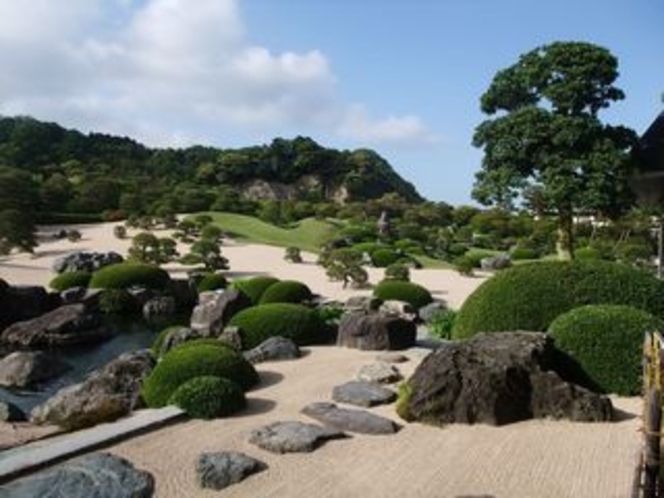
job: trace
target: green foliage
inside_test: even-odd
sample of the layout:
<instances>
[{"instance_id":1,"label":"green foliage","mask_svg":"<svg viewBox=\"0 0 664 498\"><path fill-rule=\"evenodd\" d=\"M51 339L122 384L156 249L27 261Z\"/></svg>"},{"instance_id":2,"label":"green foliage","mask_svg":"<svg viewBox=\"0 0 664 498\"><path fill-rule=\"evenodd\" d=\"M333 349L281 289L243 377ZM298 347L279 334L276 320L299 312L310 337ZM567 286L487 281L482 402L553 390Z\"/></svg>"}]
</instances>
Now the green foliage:
<instances>
[{"instance_id":1,"label":"green foliage","mask_svg":"<svg viewBox=\"0 0 664 498\"><path fill-rule=\"evenodd\" d=\"M595 261L561 262L539 262L517 266L504 270L482 284L464 303L457 318L453 333L455 339L467 338L481 332L496 332L521 330L534 331L545 331L549 325L558 315L584 304L623 304L643 309L657 316L664 317L664 283L647 273L626 265L599 260Z\"/></svg>"},{"instance_id":2,"label":"green foliage","mask_svg":"<svg viewBox=\"0 0 664 498\"><path fill-rule=\"evenodd\" d=\"M371 253L372 264L376 267L381 268L385 268L390 265L395 263L401 256L394 250L390 248L381 248L383 249L378 249Z\"/></svg>"},{"instance_id":3,"label":"green foliage","mask_svg":"<svg viewBox=\"0 0 664 498\"><path fill-rule=\"evenodd\" d=\"M170 284L170 277L166 271L156 266L137 263L119 263L102 268L94 273L89 284L89 288L116 289L127 289L131 287L144 287L155 290L165 290L169 288Z\"/></svg>"},{"instance_id":4,"label":"green foliage","mask_svg":"<svg viewBox=\"0 0 664 498\"><path fill-rule=\"evenodd\" d=\"M175 260L179 254L176 249L176 244L175 240L169 237L159 238L150 232L142 232L132 237L132 244L128 251L128 258L132 261L141 263L158 265L168 263Z\"/></svg>"},{"instance_id":5,"label":"green foliage","mask_svg":"<svg viewBox=\"0 0 664 498\"><path fill-rule=\"evenodd\" d=\"M84 271L73 271L67 272L58 275L50 281L49 286L52 289L59 292L75 287L87 287L92 275L90 272Z\"/></svg>"},{"instance_id":6,"label":"green foliage","mask_svg":"<svg viewBox=\"0 0 664 498\"><path fill-rule=\"evenodd\" d=\"M0 211L0 255L5 255L10 253L13 248L28 252L32 252L37 245L35 225L29 211L20 211L17 209L5 209Z\"/></svg>"},{"instance_id":7,"label":"green foliage","mask_svg":"<svg viewBox=\"0 0 664 498\"><path fill-rule=\"evenodd\" d=\"M279 279L267 276L259 276L248 279L233 281L232 286L247 296L255 305L259 303L264 292L272 285L280 281Z\"/></svg>"},{"instance_id":8,"label":"green foliage","mask_svg":"<svg viewBox=\"0 0 664 498\"><path fill-rule=\"evenodd\" d=\"M214 376L200 376L192 379L179 386L170 398L168 403L179 407L185 411L190 417L198 419L211 419L229 416L243 409L246 405L246 399L242 388L236 383L228 379Z\"/></svg>"},{"instance_id":9,"label":"green foliage","mask_svg":"<svg viewBox=\"0 0 664 498\"><path fill-rule=\"evenodd\" d=\"M232 318L230 325L239 327L243 348L250 349L258 345L270 337L279 336L290 338L299 345L306 345L321 342L324 338L326 327L318 314L313 310L301 305L289 303L272 303L253 307L241 311Z\"/></svg>"},{"instance_id":10,"label":"green foliage","mask_svg":"<svg viewBox=\"0 0 664 498\"><path fill-rule=\"evenodd\" d=\"M303 261L300 249L296 247L291 246L286 248L284 259L292 263L302 263Z\"/></svg>"},{"instance_id":11,"label":"green foliage","mask_svg":"<svg viewBox=\"0 0 664 498\"><path fill-rule=\"evenodd\" d=\"M258 374L250 363L240 354L220 342L218 346L206 343L198 343L194 340L174 348L163 357L144 382L141 393L148 406L155 408L165 406L175 391L184 383L194 378L202 376L214 376L226 378L235 382L244 389L250 388L259 381Z\"/></svg>"},{"instance_id":12,"label":"green foliage","mask_svg":"<svg viewBox=\"0 0 664 498\"><path fill-rule=\"evenodd\" d=\"M67 230L67 240L70 242L75 243L81 240L82 236L82 235L80 231L75 229L69 229L71 230Z\"/></svg>"},{"instance_id":13,"label":"green foliage","mask_svg":"<svg viewBox=\"0 0 664 498\"><path fill-rule=\"evenodd\" d=\"M642 386L642 348L644 332L664 331L664 321L642 310L628 306L614 305L589 305L574 309L557 317L549 326L549 332L553 337L558 348L564 351L576 361L594 384L603 392L629 396L640 394Z\"/></svg>"},{"instance_id":14,"label":"green foliage","mask_svg":"<svg viewBox=\"0 0 664 498\"><path fill-rule=\"evenodd\" d=\"M117 225L113 227L113 232L115 237L122 240L126 238L127 236L127 230L125 226L121 225Z\"/></svg>"},{"instance_id":15,"label":"green foliage","mask_svg":"<svg viewBox=\"0 0 664 498\"><path fill-rule=\"evenodd\" d=\"M475 269L474 261L470 259L465 256L460 256L454 259L453 264L457 272L462 275L467 276L474 276L474 267Z\"/></svg>"},{"instance_id":16,"label":"green foliage","mask_svg":"<svg viewBox=\"0 0 664 498\"><path fill-rule=\"evenodd\" d=\"M151 349L155 357L160 357L161 350L164 342L168 335L172 332L181 328L183 328L179 325L170 326L165 328L159 332L157 336L154 340L151 346Z\"/></svg>"},{"instance_id":17,"label":"green foliage","mask_svg":"<svg viewBox=\"0 0 664 498\"><path fill-rule=\"evenodd\" d=\"M386 280L395 280L409 282L410 280L410 272L409 267L401 263L395 263L390 265L385 269L384 278Z\"/></svg>"},{"instance_id":18,"label":"green foliage","mask_svg":"<svg viewBox=\"0 0 664 498\"><path fill-rule=\"evenodd\" d=\"M398 395L396 405L396 411L399 417L408 422L412 422L414 419L409 410L409 406L412 395L412 387L406 380L399 385L398 390Z\"/></svg>"},{"instance_id":19,"label":"green foliage","mask_svg":"<svg viewBox=\"0 0 664 498\"><path fill-rule=\"evenodd\" d=\"M300 282L296 281L285 280L274 283L267 288L260 298L259 304L280 303L291 303L300 304L312 299L313 295L308 286Z\"/></svg>"},{"instance_id":20,"label":"green foliage","mask_svg":"<svg viewBox=\"0 0 664 498\"><path fill-rule=\"evenodd\" d=\"M321 320L326 324L331 325L338 324L341 318L344 313L344 306L338 303L333 302L320 305L314 309L318 315Z\"/></svg>"},{"instance_id":21,"label":"green foliage","mask_svg":"<svg viewBox=\"0 0 664 498\"><path fill-rule=\"evenodd\" d=\"M579 260L595 260L602 259L602 255L597 249L591 246L587 246L585 247L580 247L574 250L574 254L575 258Z\"/></svg>"},{"instance_id":22,"label":"green foliage","mask_svg":"<svg viewBox=\"0 0 664 498\"><path fill-rule=\"evenodd\" d=\"M526 260L539 259L539 253L534 249L528 247L518 246L510 252L511 259L515 261L520 260Z\"/></svg>"},{"instance_id":23,"label":"green foliage","mask_svg":"<svg viewBox=\"0 0 664 498\"><path fill-rule=\"evenodd\" d=\"M458 313L455 310L447 309L446 310L442 310L434 314L428 325L429 335L441 339L451 339L455 321Z\"/></svg>"},{"instance_id":24,"label":"green foliage","mask_svg":"<svg viewBox=\"0 0 664 498\"><path fill-rule=\"evenodd\" d=\"M434 301L430 292L425 288L415 283L392 280L386 280L381 282L374 288L373 295L377 298L383 301L392 300L397 300L406 302L412 305L414 308L418 309Z\"/></svg>"},{"instance_id":25,"label":"green foliage","mask_svg":"<svg viewBox=\"0 0 664 498\"><path fill-rule=\"evenodd\" d=\"M182 262L189 264L193 263L195 264L202 263L208 271L212 271L228 269L228 259L222 256L219 244L209 239L203 239L196 240L192 245L186 259Z\"/></svg>"},{"instance_id":26,"label":"green foliage","mask_svg":"<svg viewBox=\"0 0 664 498\"><path fill-rule=\"evenodd\" d=\"M107 314L126 315L124 316L135 314L138 310L138 304L135 298L127 290L119 288L108 288L99 296L99 308L102 312Z\"/></svg>"},{"instance_id":27,"label":"green foliage","mask_svg":"<svg viewBox=\"0 0 664 498\"><path fill-rule=\"evenodd\" d=\"M496 251L491 250L477 249L470 249L464 254L464 258L469 261L473 268L480 268L482 259L492 257L496 255Z\"/></svg>"},{"instance_id":28,"label":"green foliage","mask_svg":"<svg viewBox=\"0 0 664 498\"><path fill-rule=\"evenodd\" d=\"M197 289L198 293L220 289L224 289L229 285L226 279L223 274L217 273L207 273L197 285Z\"/></svg>"}]
</instances>

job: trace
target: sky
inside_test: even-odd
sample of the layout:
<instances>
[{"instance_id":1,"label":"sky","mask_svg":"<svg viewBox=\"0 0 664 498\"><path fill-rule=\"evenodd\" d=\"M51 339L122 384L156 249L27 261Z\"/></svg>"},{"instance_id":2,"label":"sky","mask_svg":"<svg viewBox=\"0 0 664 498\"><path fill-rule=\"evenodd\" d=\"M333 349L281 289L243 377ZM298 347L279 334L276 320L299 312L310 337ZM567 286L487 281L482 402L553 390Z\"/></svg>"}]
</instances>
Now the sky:
<instances>
[{"instance_id":1,"label":"sky","mask_svg":"<svg viewBox=\"0 0 664 498\"><path fill-rule=\"evenodd\" d=\"M86 132L97 131L132 137L148 145L177 147L200 144L229 148L269 143L276 137L309 136L322 145L344 149L373 148L429 200L472 205L471 188L483 154L471 144L474 129L486 118L479 109L479 99L498 70L514 64L520 55L552 41L587 41L608 48L619 60L620 77L615 84L626 92L626 98L599 116L608 122L629 126L641 135L664 106L664 2L655 0L306 0L0 0L0 116L28 115Z\"/></svg>"}]
</instances>

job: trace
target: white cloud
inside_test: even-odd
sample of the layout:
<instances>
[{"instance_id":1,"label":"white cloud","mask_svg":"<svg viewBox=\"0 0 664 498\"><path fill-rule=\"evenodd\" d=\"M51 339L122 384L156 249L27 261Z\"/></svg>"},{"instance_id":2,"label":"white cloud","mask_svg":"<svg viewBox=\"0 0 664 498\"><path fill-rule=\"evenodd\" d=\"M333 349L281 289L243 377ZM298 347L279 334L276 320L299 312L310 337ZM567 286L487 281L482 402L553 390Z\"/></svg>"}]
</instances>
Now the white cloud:
<instances>
[{"instance_id":1,"label":"white cloud","mask_svg":"<svg viewBox=\"0 0 664 498\"><path fill-rule=\"evenodd\" d=\"M236 0L145 0L32 0L24 2L0 0L0 96L0 114L23 113L73 126L137 136L152 143L179 145L188 138L209 140L225 129L241 129L247 134L277 134L287 128L307 135L312 130L374 144L424 144L436 139L417 116L391 116L383 120L372 120L364 107L345 103L340 98L335 76L325 55L319 51L273 53L269 48L251 44Z\"/></svg>"}]
</instances>

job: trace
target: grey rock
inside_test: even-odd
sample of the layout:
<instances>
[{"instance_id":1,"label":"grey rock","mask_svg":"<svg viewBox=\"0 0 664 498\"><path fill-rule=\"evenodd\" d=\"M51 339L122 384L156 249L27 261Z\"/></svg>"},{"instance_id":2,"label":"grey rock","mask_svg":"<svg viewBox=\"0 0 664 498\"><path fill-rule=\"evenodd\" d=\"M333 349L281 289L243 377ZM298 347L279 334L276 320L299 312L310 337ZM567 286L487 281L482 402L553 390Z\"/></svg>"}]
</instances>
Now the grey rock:
<instances>
[{"instance_id":1,"label":"grey rock","mask_svg":"<svg viewBox=\"0 0 664 498\"><path fill-rule=\"evenodd\" d=\"M344 310L348 312L369 311L375 311L379 308L382 303L382 300L371 296L352 296L346 300L343 306Z\"/></svg>"},{"instance_id":2,"label":"grey rock","mask_svg":"<svg viewBox=\"0 0 664 498\"><path fill-rule=\"evenodd\" d=\"M60 273L75 271L84 271L93 272L98 270L102 267L123 262L124 258L116 252L90 252L76 251L68 254L55 260L52 266L53 272Z\"/></svg>"},{"instance_id":3,"label":"grey rock","mask_svg":"<svg viewBox=\"0 0 664 498\"><path fill-rule=\"evenodd\" d=\"M56 377L70 368L66 363L53 356L41 351L33 352L27 352L19 351L10 354L0 360L0 385L11 387L30 387Z\"/></svg>"},{"instance_id":4,"label":"grey rock","mask_svg":"<svg viewBox=\"0 0 664 498\"><path fill-rule=\"evenodd\" d=\"M237 351L242 351L243 348L242 343L242 338L238 327L234 326L226 326L218 337L219 340L228 344L232 347Z\"/></svg>"},{"instance_id":5,"label":"grey rock","mask_svg":"<svg viewBox=\"0 0 664 498\"><path fill-rule=\"evenodd\" d=\"M169 296L158 296L148 299L143 305L142 310L142 314L145 320L150 321L160 318L173 316L176 311L176 303L174 298Z\"/></svg>"},{"instance_id":6,"label":"grey rock","mask_svg":"<svg viewBox=\"0 0 664 498\"><path fill-rule=\"evenodd\" d=\"M396 400L397 396L395 392L376 383L361 381L351 381L339 386L334 386L332 394L332 399L337 402L351 404L363 407L369 407L391 403Z\"/></svg>"},{"instance_id":7,"label":"grey rock","mask_svg":"<svg viewBox=\"0 0 664 498\"><path fill-rule=\"evenodd\" d=\"M406 302L397 300L387 300L380 305L378 312L385 315L392 315L409 320L413 320L418 317L417 310L410 304Z\"/></svg>"},{"instance_id":8,"label":"grey rock","mask_svg":"<svg viewBox=\"0 0 664 498\"><path fill-rule=\"evenodd\" d=\"M347 313L342 316L337 337L337 345L347 347L364 350L392 350L405 349L415 345L417 330L414 322L400 317L374 313L354 312L356 313Z\"/></svg>"},{"instance_id":9,"label":"grey rock","mask_svg":"<svg viewBox=\"0 0 664 498\"><path fill-rule=\"evenodd\" d=\"M256 364L267 361L286 360L296 359L300 357L301 353L299 347L290 339L282 337L271 337L256 347L244 353L245 358L252 364Z\"/></svg>"},{"instance_id":10,"label":"grey rock","mask_svg":"<svg viewBox=\"0 0 664 498\"><path fill-rule=\"evenodd\" d=\"M380 353L376 356L376 360L380 362L389 363L395 363L395 364L407 362L410 360L406 355L396 352L392 352L388 351L389 352L384 352Z\"/></svg>"},{"instance_id":11,"label":"grey rock","mask_svg":"<svg viewBox=\"0 0 664 498\"><path fill-rule=\"evenodd\" d=\"M373 364L363 366L358 373L357 378L360 381L370 382L384 384L388 384L397 382L403 378L398 369L393 365L382 362L378 362Z\"/></svg>"},{"instance_id":12,"label":"grey rock","mask_svg":"<svg viewBox=\"0 0 664 498\"><path fill-rule=\"evenodd\" d=\"M39 424L55 424L70 430L91 426L104 422L112 421L128 414L139 405L141 387L144 379L148 376L155 364L155 360L149 350L141 350L124 354L93 372L81 383L66 387L60 390L42 404L34 408L31 413L31 422Z\"/></svg>"},{"instance_id":13,"label":"grey rock","mask_svg":"<svg viewBox=\"0 0 664 498\"><path fill-rule=\"evenodd\" d=\"M85 305L79 303L62 306L39 317L29 320L15 323L6 328L0 337L0 343L14 349L35 349L86 343L97 342L107 339L112 335L112 331L101 323L99 315L87 311Z\"/></svg>"},{"instance_id":14,"label":"grey rock","mask_svg":"<svg viewBox=\"0 0 664 498\"><path fill-rule=\"evenodd\" d=\"M8 286L0 291L0 331L7 326L16 322L23 321L35 318L52 309L52 299L43 287L35 286Z\"/></svg>"},{"instance_id":15,"label":"grey rock","mask_svg":"<svg viewBox=\"0 0 664 498\"><path fill-rule=\"evenodd\" d=\"M192 340L201 338L201 336L196 332L187 327L179 327L170 331L163 340L161 347L158 353L160 358L169 351L180 344Z\"/></svg>"},{"instance_id":16,"label":"grey rock","mask_svg":"<svg viewBox=\"0 0 664 498\"><path fill-rule=\"evenodd\" d=\"M60 498L151 498L154 494L154 477L146 471L138 470L128 461L120 457L105 453L95 453L71 461L50 469L45 470L7 485L0 491L0 495L4 498Z\"/></svg>"},{"instance_id":17,"label":"grey rock","mask_svg":"<svg viewBox=\"0 0 664 498\"><path fill-rule=\"evenodd\" d=\"M0 400L0 422L18 422L25 421L27 418L25 413L17 406L10 402L6 401Z\"/></svg>"},{"instance_id":18,"label":"grey rock","mask_svg":"<svg viewBox=\"0 0 664 498\"><path fill-rule=\"evenodd\" d=\"M556 350L551 339L543 333L517 332L505 332L479 335L465 341L447 344L430 353L419 365L411 378L407 380L408 392L399 414L409 420L417 420L438 425L450 423L483 423L501 425L533 418L564 418L576 421L610 421L613 408L609 399L577 385L566 382L559 373L566 371L563 356Z\"/></svg>"},{"instance_id":19,"label":"grey rock","mask_svg":"<svg viewBox=\"0 0 664 498\"><path fill-rule=\"evenodd\" d=\"M201 294L200 302L193 310L190 323L190 327L204 337L218 336L236 313L251 306L251 300L244 294L233 287L222 292L207 292Z\"/></svg>"},{"instance_id":20,"label":"grey rock","mask_svg":"<svg viewBox=\"0 0 664 498\"><path fill-rule=\"evenodd\" d=\"M284 422L276 422L253 431L250 436L249 442L265 450L278 454L298 452L311 452L326 441L330 439L344 438L346 436L343 432L319 426L314 424L310 424L294 421L288 421Z\"/></svg>"},{"instance_id":21,"label":"grey rock","mask_svg":"<svg viewBox=\"0 0 664 498\"><path fill-rule=\"evenodd\" d=\"M218 490L223 489L233 484L239 483L251 475L266 469L267 467L264 463L239 452L219 452L215 453L204 453L200 455L197 464L196 469L199 485L203 488Z\"/></svg>"},{"instance_id":22,"label":"grey rock","mask_svg":"<svg viewBox=\"0 0 664 498\"><path fill-rule=\"evenodd\" d=\"M338 408L334 403L321 402L309 404L302 409L302 413L328 426L339 430L357 433L374 435L395 434L401 427L391 420L363 410Z\"/></svg>"},{"instance_id":23,"label":"grey rock","mask_svg":"<svg viewBox=\"0 0 664 498\"><path fill-rule=\"evenodd\" d=\"M504 269L510 267L512 263L511 257L507 254L499 254L494 256L483 258L480 260L481 269L491 271Z\"/></svg>"},{"instance_id":24,"label":"grey rock","mask_svg":"<svg viewBox=\"0 0 664 498\"><path fill-rule=\"evenodd\" d=\"M447 306L443 302L439 301L433 301L418 310L418 314L421 321L425 323L430 323L435 315L440 312L447 310Z\"/></svg>"}]
</instances>

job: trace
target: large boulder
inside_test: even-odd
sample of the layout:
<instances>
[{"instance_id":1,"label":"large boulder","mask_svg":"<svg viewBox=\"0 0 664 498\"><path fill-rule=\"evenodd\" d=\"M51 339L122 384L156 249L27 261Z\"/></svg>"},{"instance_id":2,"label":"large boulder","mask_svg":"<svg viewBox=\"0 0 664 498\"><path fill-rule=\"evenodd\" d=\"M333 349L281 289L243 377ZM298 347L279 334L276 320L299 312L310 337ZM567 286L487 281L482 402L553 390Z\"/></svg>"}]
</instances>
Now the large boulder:
<instances>
[{"instance_id":1,"label":"large boulder","mask_svg":"<svg viewBox=\"0 0 664 498\"><path fill-rule=\"evenodd\" d=\"M276 336L269 338L254 348L244 353L245 358L252 364L256 364L268 361L276 361L296 359L300 357L301 353L299 348L292 339Z\"/></svg>"},{"instance_id":2,"label":"large boulder","mask_svg":"<svg viewBox=\"0 0 664 498\"><path fill-rule=\"evenodd\" d=\"M66 363L51 355L41 351L29 352L18 351L8 355L0 360L0 385L10 387L31 387L56 377L70 368Z\"/></svg>"},{"instance_id":3,"label":"large boulder","mask_svg":"<svg viewBox=\"0 0 664 498\"><path fill-rule=\"evenodd\" d=\"M102 324L98 314L87 311L83 303L62 306L39 317L29 320L15 323L5 329L0 337L0 343L12 349L37 349L58 346L96 342L106 339L112 335L112 331Z\"/></svg>"},{"instance_id":4,"label":"large boulder","mask_svg":"<svg viewBox=\"0 0 664 498\"><path fill-rule=\"evenodd\" d=\"M213 337L219 335L230 321L233 316L244 309L249 308L252 304L251 300L245 294L234 288L230 288L222 292L212 291L201 293L199 304L194 309L191 317L190 328L204 337Z\"/></svg>"},{"instance_id":5,"label":"large boulder","mask_svg":"<svg viewBox=\"0 0 664 498\"><path fill-rule=\"evenodd\" d=\"M56 259L52 265L52 270L57 273L80 271L94 272L106 266L123 262L124 258L120 254L113 252L91 252L75 251Z\"/></svg>"},{"instance_id":6,"label":"large boulder","mask_svg":"<svg viewBox=\"0 0 664 498\"><path fill-rule=\"evenodd\" d=\"M138 470L128 461L120 457L106 453L95 453L71 461L50 469L37 473L4 486L0 494L4 498L53 497L82 498L151 498L154 494L154 477L146 471Z\"/></svg>"},{"instance_id":7,"label":"large boulder","mask_svg":"<svg viewBox=\"0 0 664 498\"><path fill-rule=\"evenodd\" d=\"M337 345L352 348L364 350L395 350L404 349L414 346L417 332L414 322L400 317L376 313L366 313L359 312L344 314L341 319L337 339Z\"/></svg>"},{"instance_id":8,"label":"large boulder","mask_svg":"<svg viewBox=\"0 0 664 498\"><path fill-rule=\"evenodd\" d=\"M154 358L149 350L142 350L124 354L93 372L81 383L63 388L42 404L34 408L31 413L31 422L39 424L54 424L72 430L114 420L128 414L139 405L140 391L143 381L152 370L155 364Z\"/></svg>"},{"instance_id":9,"label":"large boulder","mask_svg":"<svg viewBox=\"0 0 664 498\"><path fill-rule=\"evenodd\" d=\"M208 453L204 453L199 456L197 463L196 469L199 485L203 488L219 490L242 481L251 475L266 469L267 465L260 461L238 452L226 451L228 452Z\"/></svg>"},{"instance_id":10,"label":"large boulder","mask_svg":"<svg viewBox=\"0 0 664 498\"><path fill-rule=\"evenodd\" d=\"M53 308L53 298L43 287L37 286L7 286L0 289L0 331L7 326L15 322L27 320L37 317Z\"/></svg>"},{"instance_id":11,"label":"large boulder","mask_svg":"<svg viewBox=\"0 0 664 498\"><path fill-rule=\"evenodd\" d=\"M612 405L608 398L566 381L561 376L565 371L565 357L555 348L551 339L544 334L525 332L507 332L498 334L483 334L466 341L441 346L424 359L402 390L398 411L402 418L440 425L450 423L483 423L501 425L533 418L569 419L576 421L609 421L612 415Z\"/></svg>"}]
</instances>

